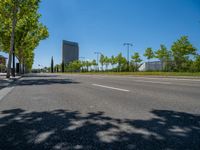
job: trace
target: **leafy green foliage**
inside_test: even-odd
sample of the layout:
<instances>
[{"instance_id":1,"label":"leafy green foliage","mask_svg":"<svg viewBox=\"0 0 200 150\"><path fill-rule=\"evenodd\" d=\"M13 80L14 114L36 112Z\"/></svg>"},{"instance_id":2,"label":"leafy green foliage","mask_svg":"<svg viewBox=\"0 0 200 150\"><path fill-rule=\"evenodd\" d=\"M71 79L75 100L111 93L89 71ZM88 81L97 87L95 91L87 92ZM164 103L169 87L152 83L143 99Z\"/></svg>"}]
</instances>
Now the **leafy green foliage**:
<instances>
[{"instance_id":1,"label":"leafy green foliage","mask_svg":"<svg viewBox=\"0 0 200 150\"><path fill-rule=\"evenodd\" d=\"M119 53L116 57L116 61L118 65L117 69L118 68L117 70L120 71L126 70L127 61L125 57L122 56L122 53Z\"/></svg>"},{"instance_id":2,"label":"leafy green foliage","mask_svg":"<svg viewBox=\"0 0 200 150\"><path fill-rule=\"evenodd\" d=\"M70 62L67 68L67 70L71 72L75 72L79 71L82 66L81 61L77 60L78 61L74 61Z\"/></svg>"},{"instance_id":3,"label":"leafy green foliage","mask_svg":"<svg viewBox=\"0 0 200 150\"><path fill-rule=\"evenodd\" d=\"M110 63L110 57L109 59L106 55L104 58L104 60L106 68L107 71L108 69L108 67Z\"/></svg>"},{"instance_id":4,"label":"leafy green foliage","mask_svg":"<svg viewBox=\"0 0 200 150\"><path fill-rule=\"evenodd\" d=\"M197 53L197 51L195 47L193 47L193 46L189 41L187 36L183 36L175 42L173 44L171 48L175 64L175 69L178 71L187 71L190 67L191 63L190 62L192 61L190 61L192 57L194 57Z\"/></svg>"},{"instance_id":5,"label":"leafy green foliage","mask_svg":"<svg viewBox=\"0 0 200 150\"><path fill-rule=\"evenodd\" d=\"M161 44L160 46L160 50L159 48L155 53L155 57L159 59L162 63L162 70L167 70L165 71L169 70L171 63L172 57L171 59L172 56L171 51L168 51L165 45Z\"/></svg>"},{"instance_id":6,"label":"leafy green foliage","mask_svg":"<svg viewBox=\"0 0 200 150\"><path fill-rule=\"evenodd\" d=\"M190 63L192 63L190 67L190 71L193 72L200 72L200 55L197 55L195 60L192 62Z\"/></svg>"},{"instance_id":7,"label":"leafy green foliage","mask_svg":"<svg viewBox=\"0 0 200 150\"><path fill-rule=\"evenodd\" d=\"M147 57L148 60L152 59L153 57L154 59L154 53L152 49L153 48L147 48L145 51L144 56Z\"/></svg>"},{"instance_id":8,"label":"leafy green foliage","mask_svg":"<svg viewBox=\"0 0 200 150\"><path fill-rule=\"evenodd\" d=\"M15 53L17 57L19 60L19 62L26 66L26 69L31 69L34 59L34 50L38 45L40 41L48 37L49 36L47 28L42 24L38 21L41 15L37 12L39 7L40 0L1 0L0 3L0 27L1 25L0 32L0 46L3 50L5 52L9 53L8 72L8 78L9 76L9 72L11 65L12 55L14 47L15 47Z\"/></svg>"},{"instance_id":9,"label":"leafy green foliage","mask_svg":"<svg viewBox=\"0 0 200 150\"><path fill-rule=\"evenodd\" d=\"M197 55L197 51L196 50L188 40L187 37L182 37L172 45L172 50L168 50L165 45L161 44L159 49L155 52L153 52L152 48L147 48L144 55L145 56L149 59L156 58L163 62L163 71L171 72L178 71L183 71L183 67L187 72L200 72L200 55ZM122 53L119 53L116 57L114 56L108 57L101 54L100 59L100 63L102 67L101 71L104 71L104 65L105 67L107 72L109 71L113 71L122 72L127 71L127 61L125 57L123 57ZM96 70L98 70L94 67L98 65L96 61L92 60L93 61L78 61L72 62L68 65L66 70L69 71L74 71L76 72L81 70L82 72L86 72L90 71L91 72ZM138 71L138 70L141 65L142 60L139 53L135 52L131 57L132 58L129 68L130 66L129 71ZM179 64L182 68L178 69L177 64L178 66L179 59L184 60ZM112 69L109 69L108 65L112 65ZM181 57L179 58L176 57Z\"/></svg>"},{"instance_id":10,"label":"leafy green foliage","mask_svg":"<svg viewBox=\"0 0 200 150\"><path fill-rule=\"evenodd\" d=\"M168 51L165 45L161 44L160 46L160 50L159 48L155 53L155 57L159 59L160 61L164 61L165 62L170 60L171 53L169 52L171 51Z\"/></svg>"},{"instance_id":11,"label":"leafy green foliage","mask_svg":"<svg viewBox=\"0 0 200 150\"><path fill-rule=\"evenodd\" d=\"M115 64L117 63L116 59L117 58L112 55L110 59L110 64L112 65L112 69L113 69Z\"/></svg>"},{"instance_id":12,"label":"leafy green foliage","mask_svg":"<svg viewBox=\"0 0 200 150\"><path fill-rule=\"evenodd\" d=\"M133 62L136 63L140 63L142 61L138 52L135 52L133 56L131 57Z\"/></svg>"},{"instance_id":13,"label":"leafy green foliage","mask_svg":"<svg viewBox=\"0 0 200 150\"><path fill-rule=\"evenodd\" d=\"M131 61L133 65L134 71L138 71L138 70L140 66L141 61L142 63L142 58L141 60L140 56L138 52L135 52L133 56L131 56L132 60Z\"/></svg>"},{"instance_id":14,"label":"leafy green foliage","mask_svg":"<svg viewBox=\"0 0 200 150\"><path fill-rule=\"evenodd\" d=\"M102 53L100 56L100 60L99 61L102 67L102 71L105 64L105 57Z\"/></svg>"}]
</instances>

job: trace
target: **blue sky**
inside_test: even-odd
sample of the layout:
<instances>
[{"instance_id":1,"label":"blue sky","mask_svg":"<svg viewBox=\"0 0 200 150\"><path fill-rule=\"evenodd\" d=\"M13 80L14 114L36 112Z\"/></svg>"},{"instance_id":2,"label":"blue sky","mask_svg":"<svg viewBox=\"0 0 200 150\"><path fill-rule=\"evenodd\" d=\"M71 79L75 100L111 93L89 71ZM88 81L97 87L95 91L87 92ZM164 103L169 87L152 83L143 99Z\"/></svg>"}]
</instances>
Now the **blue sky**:
<instances>
[{"instance_id":1,"label":"blue sky","mask_svg":"<svg viewBox=\"0 0 200 150\"><path fill-rule=\"evenodd\" d=\"M194 46L200 49L200 0L42 0L39 11L42 15L41 22L48 27L50 34L49 38L41 42L35 51L35 62L33 67L37 68L39 63L45 66L50 66L51 57L54 56L55 63L61 63L61 48L63 39L78 42L80 47L80 56L84 57L87 59L92 59L96 58L94 52L99 51L108 56L116 55L121 51L125 57L126 55L126 51L123 45L124 42L129 42L134 43L130 53L139 52L142 56L146 47L151 47L155 50L159 48L160 44L164 44L170 49L171 44L182 35L188 35L190 40Z\"/></svg>"}]
</instances>

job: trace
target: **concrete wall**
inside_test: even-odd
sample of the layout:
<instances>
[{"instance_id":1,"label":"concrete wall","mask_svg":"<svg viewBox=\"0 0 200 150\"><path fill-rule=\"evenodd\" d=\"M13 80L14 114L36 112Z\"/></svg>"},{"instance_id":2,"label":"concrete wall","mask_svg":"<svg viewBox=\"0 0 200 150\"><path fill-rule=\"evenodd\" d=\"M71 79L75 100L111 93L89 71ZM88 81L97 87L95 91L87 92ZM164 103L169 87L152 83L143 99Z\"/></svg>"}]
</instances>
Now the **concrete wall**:
<instances>
[{"instance_id":1,"label":"concrete wall","mask_svg":"<svg viewBox=\"0 0 200 150\"><path fill-rule=\"evenodd\" d=\"M78 60L79 58L79 48L78 43L67 41L64 40L62 46L62 59L65 64L67 64L71 62L71 61Z\"/></svg>"}]
</instances>

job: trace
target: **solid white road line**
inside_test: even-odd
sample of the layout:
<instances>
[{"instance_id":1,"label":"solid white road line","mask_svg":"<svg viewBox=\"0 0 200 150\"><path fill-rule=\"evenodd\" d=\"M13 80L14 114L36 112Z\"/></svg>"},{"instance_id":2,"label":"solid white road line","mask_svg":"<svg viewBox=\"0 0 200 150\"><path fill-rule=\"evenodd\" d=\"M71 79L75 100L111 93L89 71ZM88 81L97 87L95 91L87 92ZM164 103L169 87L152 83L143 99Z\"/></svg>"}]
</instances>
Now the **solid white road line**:
<instances>
[{"instance_id":1,"label":"solid white road line","mask_svg":"<svg viewBox=\"0 0 200 150\"><path fill-rule=\"evenodd\" d=\"M148 83L161 84L165 84L169 85L173 83L169 82L157 81L153 80L155 81L145 80L139 80L136 78L138 77L134 78L138 80L131 80L131 81L136 82L141 82ZM100 79L105 79L103 78L97 78ZM102 77L102 76L101 75L101 77ZM94 78L94 77L93 76L93 78ZM95 78L96 78L96 77L95 76ZM122 78L121 77L121 79L122 79ZM123 77L123 79L124 79L124 78ZM140 78L139 77L139 79L140 79Z\"/></svg>"},{"instance_id":2,"label":"solid white road line","mask_svg":"<svg viewBox=\"0 0 200 150\"><path fill-rule=\"evenodd\" d=\"M102 87L104 88L116 90L125 92L129 92L129 90L118 88L108 86L96 84L92 84L93 86Z\"/></svg>"},{"instance_id":3,"label":"solid white road line","mask_svg":"<svg viewBox=\"0 0 200 150\"><path fill-rule=\"evenodd\" d=\"M135 79L139 78L140 79L144 79L159 80L166 80L170 81L168 80L174 81L172 80L177 81L195 81L199 82L200 80L200 79L198 79L192 78L194 79L190 78L192 79L188 78L180 78L176 77L178 78L174 77L129 77L131 76L127 77L127 78L131 78Z\"/></svg>"},{"instance_id":4,"label":"solid white road line","mask_svg":"<svg viewBox=\"0 0 200 150\"><path fill-rule=\"evenodd\" d=\"M154 81L140 80L131 80L134 82L142 82L149 83L162 84L168 84L168 85L172 83L170 82L166 82Z\"/></svg>"},{"instance_id":5,"label":"solid white road line","mask_svg":"<svg viewBox=\"0 0 200 150\"><path fill-rule=\"evenodd\" d=\"M101 77L102 79L105 78L123 78L138 79L143 79L158 80L169 80L174 81L172 80L179 81L195 81L200 82L200 79L196 78L198 79L192 78L180 78L176 77L178 78L174 77L161 77L163 76L159 77L146 77L134 76L136 77L132 76L122 76L112 75L114 76L110 75L80 75L83 76L87 77L98 76L100 80Z\"/></svg>"}]
</instances>

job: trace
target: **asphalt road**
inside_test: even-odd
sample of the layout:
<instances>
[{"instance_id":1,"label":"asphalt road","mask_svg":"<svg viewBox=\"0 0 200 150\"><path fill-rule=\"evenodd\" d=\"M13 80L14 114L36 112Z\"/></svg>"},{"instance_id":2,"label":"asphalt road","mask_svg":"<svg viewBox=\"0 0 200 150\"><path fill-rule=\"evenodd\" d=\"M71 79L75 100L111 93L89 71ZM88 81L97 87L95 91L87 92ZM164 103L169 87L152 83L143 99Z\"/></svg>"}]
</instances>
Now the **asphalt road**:
<instances>
[{"instance_id":1,"label":"asphalt road","mask_svg":"<svg viewBox=\"0 0 200 150\"><path fill-rule=\"evenodd\" d=\"M15 83L5 97L0 100L0 150L19 149L36 149L89 149L110 149L151 149L155 150L159 149L174 150L189 150L193 149L200 150L200 79L183 79L167 78L145 77L117 76L85 75L61 75L39 74L31 74L26 77L22 78Z\"/></svg>"}]
</instances>

